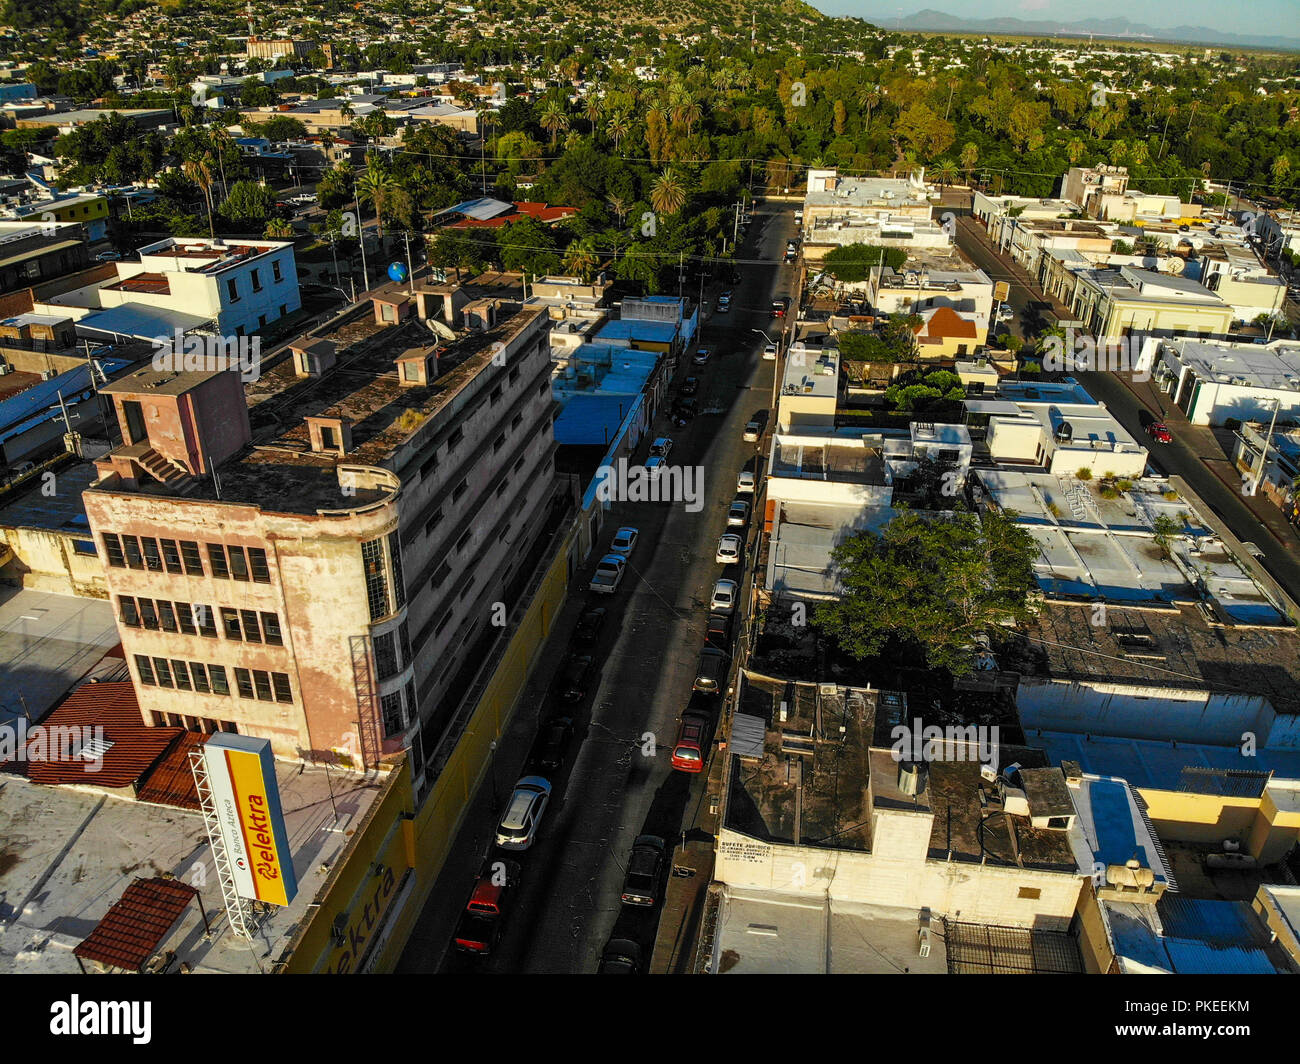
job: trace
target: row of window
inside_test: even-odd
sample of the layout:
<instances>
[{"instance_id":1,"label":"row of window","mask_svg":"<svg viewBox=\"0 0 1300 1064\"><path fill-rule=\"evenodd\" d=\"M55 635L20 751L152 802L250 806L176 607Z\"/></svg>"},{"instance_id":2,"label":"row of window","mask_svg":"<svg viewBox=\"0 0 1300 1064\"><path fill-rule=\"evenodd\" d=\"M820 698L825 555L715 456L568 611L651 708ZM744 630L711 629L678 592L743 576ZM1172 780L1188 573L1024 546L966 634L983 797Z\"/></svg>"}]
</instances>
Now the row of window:
<instances>
[{"instance_id":1,"label":"row of window","mask_svg":"<svg viewBox=\"0 0 1300 1064\"><path fill-rule=\"evenodd\" d=\"M241 299L236 277L226 279L228 302L234 303ZM250 280L253 293L262 292L263 286L259 269L255 268L250 271ZM274 283L280 283L283 279L281 260L273 259L270 264L272 268Z\"/></svg>"},{"instance_id":2,"label":"row of window","mask_svg":"<svg viewBox=\"0 0 1300 1064\"><path fill-rule=\"evenodd\" d=\"M209 567L206 574L198 542L103 532L101 538L109 566L200 577L210 574L213 578L270 583L270 577L265 549L256 547L245 547L212 543L205 544Z\"/></svg>"},{"instance_id":3,"label":"row of window","mask_svg":"<svg viewBox=\"0 0 1300 1064\"><path fill-rule=\"evenodd\" d=\"M463 429L458 425L449 435L446 440L447 453L448 457L464 439ZM439 464L438 453L436 452L422 463L419 470L421 480L425 479ZM500 400L503 386L499 385L492 390L489 397L490 405L494 405ZM520 369L516 366L508 372L508 383L512 385L518 381L520 374ZM539 396L544 391L549 391L551 387L549 377L539 391ZM522 420L522 413L513 420L512 428L516 427Z\"/></svg>"},{"instance_id":4,"label":"row of window","mask_svg":"<svg viewBox=\"0 0 1300 1064\"><path fill-rule=\"evenodd\" d=\"M127 627L213 637L217 635L214 616L210 606L197 603L177 602L130 596L118 596L120 622Z\"/></svg>"},{"instance_id":5,"label":"row of window","mask_svg":"<svg viewBox=\"0 0 1300 1064\"><path fill-rule=\"evenodd\" d=\"M140 682L145 686L173 689L226 696L231 693L225 666L148 656L136 654L135 660ZM237 694L242 698L289 703L293 701L288 674L236 667L234 671Z\"/></svg>"},{"instance_id":6,"label":"row of window","mask_svg":"<svg viewBox=\"0 0 1300 1064\"><path fill-rule=\"evenodd\" d=\"M366 580L368 605L371 622L394 614L405 606L406 598L399 537L395 530L388 535L362 544L362 557Z\"/></svg>"},{"instance_id":7,"label":"row of window","mask_svg":"<svg viewBox=\"0 0 1300 1064\"><path fill-rule=\"evenodd\" d=\"M222 732L238 734L237 723L187 715L151 711L153 727L180 727L192 732L207 734Z\"/></svg>"},{"instance_id":8,"label":"row of window","mask_svg":"<svg viewBox=\"0 0 1300 1064\"><path fill-rule=\"evenodd\" d=\"M413 719L417 712L415 683L412 679L403 689L381 696L381 710L385 737L391 736L404 730L409 720Z\"/></svg>"}]
</instances>

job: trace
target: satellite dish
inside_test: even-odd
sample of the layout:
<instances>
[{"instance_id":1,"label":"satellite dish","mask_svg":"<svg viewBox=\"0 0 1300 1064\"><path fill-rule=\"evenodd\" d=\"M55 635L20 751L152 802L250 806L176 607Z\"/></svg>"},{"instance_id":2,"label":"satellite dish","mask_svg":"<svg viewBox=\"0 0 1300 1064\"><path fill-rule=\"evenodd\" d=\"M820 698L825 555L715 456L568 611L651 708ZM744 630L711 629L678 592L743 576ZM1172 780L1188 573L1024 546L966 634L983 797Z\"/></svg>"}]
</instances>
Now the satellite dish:
<instances>
[{"instance_id":1,"label":"satellite dish","mask_svg":"<svg viewBox=\"0 0 1300 1064\"><path fill-rule=\"evenodd\" d=\"M1186 268L1186 262L1180 256L1167 256L1160 260L1159 268L1161 272L1176 276L1182 275Z\"/></svg>"}]
</instances>

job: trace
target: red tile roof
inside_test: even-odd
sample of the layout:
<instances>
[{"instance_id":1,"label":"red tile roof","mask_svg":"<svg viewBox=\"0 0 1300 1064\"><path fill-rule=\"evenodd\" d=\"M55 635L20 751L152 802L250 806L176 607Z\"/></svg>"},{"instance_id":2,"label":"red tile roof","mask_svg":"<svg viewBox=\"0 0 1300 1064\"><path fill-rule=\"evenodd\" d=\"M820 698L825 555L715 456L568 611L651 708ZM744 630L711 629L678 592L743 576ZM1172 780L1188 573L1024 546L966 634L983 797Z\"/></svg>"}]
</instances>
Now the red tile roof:
<instances>
[{"instance_id":1,"label":"red tile roof","mask_svg":"<svg viewBox=\"0 0 1300 1064\"><path fill-rule=\"evenodd\" d=\"M100 921L88 937L74 948L74 955L80 958L95 961L131 972L139 972L164 941L192 898L197 894L195 888L179 880L159 878L136 878Z\"/></svg>"},{"instance_id":2,"label":"red tile roof","mask_svg":"<svg viewBox=\"0 0 1300 1064\"><path fill-rule=\"evenodd\" d=\"M10 765L8 771L22 771L34 783L49 785L81 783L107 788L122 788L133 784L154 766L186 731L181 727L148 727L143 722L132 682L84 683L37 725L29 726L25 758ZM87 761L65 749L60 751L48 747L58 747L65 732L54 732L54 728L69 729L102 729L102 737L110 746L99 762Z\"/></svg>"},{"instance_id":3,"label":"red tile roof","mask_svg":"<svg viewBox=\"0 0 1300 1064\"><path fill-rule=\"evenodd\" d=\"M939 307L924 321L912 329L921 342L938 342L947 337L973 339L977 337L977 329L974 321L964 318L950 307Z\"/></svg>"},{"instance_id":4,"label":"red tile roof","mask_svg":"<svg viewBox=\"0 0 1300 1064\"><path fill-rule=\"evenodd\" d=\"M463 229L497 229L529 217L545 223L551 223L575 215L578 208L570 207L552 207L543 202L523 201L514 201L514 213L499 215L493 218L481 219L466 218L447 227Z\"/></svg>"},{"instance_id":5,"label":"red tile roof","mask_svg":"<svg viewBox=\"0 0 1300 1064\"><path fill-rule=\"evenodd\" d=\"M198 811L200 804L189 760L190 751L202 747L208 738L204 734L187 731L142 778L137 794L137 799L142 802L171 806Z\"/></svg>"}]
</instances>

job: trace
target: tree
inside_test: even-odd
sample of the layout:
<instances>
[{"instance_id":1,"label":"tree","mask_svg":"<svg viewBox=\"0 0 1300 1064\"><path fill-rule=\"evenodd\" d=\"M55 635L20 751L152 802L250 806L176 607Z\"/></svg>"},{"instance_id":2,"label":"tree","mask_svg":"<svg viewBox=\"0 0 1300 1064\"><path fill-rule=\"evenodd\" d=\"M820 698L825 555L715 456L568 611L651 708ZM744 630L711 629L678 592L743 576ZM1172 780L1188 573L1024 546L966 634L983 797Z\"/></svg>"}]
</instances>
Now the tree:
<instances>
[{"instance_id":1,"label":"tree","mask_svg":"<svg viewBox=\"0 0 1300 1064\"><path fill-rule=\"evenodd\" d=\"M822 261L824 268L839 281L846 283L854 283L866 280L873 268L883 265L897 269L906 262L906 252L901 249L879 247L858 243L838 247L827 253Z\"/></svg>"},{"instance_id":2,"label":"tree","mask_svg":"<svg viewBox=\"0 0 1300 1064\"><path fill-rule=\"evenodd\" d=\"M610 116L606 124L606 132L614 142L615 150L617 150L621 141L631 128L631 123L628 115L619 111Z\"/></svg>"},{"instance_id":3,"label":"tree","mask_svg":"<svg viewBox=\"0 0 1300 1064\"><path fill-rule=\"evenodd\" d=\"M1153 530L1153 541L1160 551L1163 558L1167 559L1171 558L1173 538L1183 530L1180 522L1167 514L1160 514L1155 519L1152 526Z\"/></svg>"},{"instance_id":4,"label":"tree","mask_svg":"<svg viewBox=\"0 0 1300 1064\"><path fill-rule=\"evenodd\" d=\"M560 267L561 257L557 252L554 231L541 222L529 216L507 226L499 237L500 259L503 269L522 272L527 275L538 276L554 273Z\"/></svg>"},{"instance_id":5,"label":"tree","mask_svg":"<svg viewBox=\"0 0 1300 1064\"><path fill-rule=\"evenodd\" d=\"M400 191L400 186L377 156L372 155L367 157L366 169L356 178L355 187L357 196L361 202L371 204L375 210L381 248L384 240L384 214L391 214L397 203Z\"/></svg>"},{"instance_id":6,"label":"tree","mask_svg":"<svg viewBox=\"0 0 1300 1064\"><path fill-rule=\"evenodd\" d=\"M213 185L213 176L210 164L210 157L206 156L200 159L186 161L183 165L183 171L186 177L199 186L205 197L209 225L210 237L215 239L211 190Z\"/></svg>"},{"instance_id":7,"label":"tree","mask_svg":"<svg viewBox=\"0 0 1300 1064\"><path fill-rule=\"evenodd\" d=\"M275 217L276 205L275 193L269 188L254 181L240 180L231 185L229 193L218 210L229 223L237 228L252 230L262 228L268 219Z\"/></svg>"},{"instance_id":8,"label":"tree","mask_svg":"<svg viewBox=\"0 0 1300 1064\"><path fill-rule=\"evenodd\" d=\"M544 105L540 117L540 124L550 135L550 147L554 149L558 134L568 129L570 123L566 108L557 100L551 99Z\"/></svg>"},{"instance_id":9,"label":"tree","mask_svg":"<svg viewBox=\"0 0 1300 1064\"><path fill-rule=\"evenodd\" d=\"M565 253L564 262L565 269L581 277L584 282L588 280L592 271L599 262L599 256L594 237L587 237L570 243Z\"/></svg>"},{"instance_id":10,"label":"tree","mask_svg":"<svg viewBox=\"0 0 1300 1064\"><path fill-rule=\"evenodd\" d=\"M838 347L842 359L847 363L892 363L895 359L894 351L882 338L872 333L856 331L841 333L838 338ZM848 367L851 374L854 368Z\"/></svg>"},{"instance_id":11,"label":"tree","mask_svg":"<svg viewBox=\"0 0 1300 1064\"><path fill-rule=\"evenodd\" d=\"M916 646L928 668L945 668L957 676L973 669L972 646L992 626L1029 623L1033 615L1028 598L1035 587L1033 564L1040 550L1031 533L1016 524L1011 512L957 513L935 521L904 511L877 534L866 530L853 536L833 551L833 560L842 590L840 599L820 605L814 613L814 625L858 660L879 654L889 643Z\"/></svg>"},{"instance_id":12,"label":"tree","mask_svg":"<svg viewBox=\"0 0 1300 1064\"><path fill-rule=\"evenodd\" d=\"M687 193L683 179L671 168L664 171L655 181L652 187L650 196L651 204L657 212L666 215L676 215L686 203Z\"/></svg>"}]
</instances>

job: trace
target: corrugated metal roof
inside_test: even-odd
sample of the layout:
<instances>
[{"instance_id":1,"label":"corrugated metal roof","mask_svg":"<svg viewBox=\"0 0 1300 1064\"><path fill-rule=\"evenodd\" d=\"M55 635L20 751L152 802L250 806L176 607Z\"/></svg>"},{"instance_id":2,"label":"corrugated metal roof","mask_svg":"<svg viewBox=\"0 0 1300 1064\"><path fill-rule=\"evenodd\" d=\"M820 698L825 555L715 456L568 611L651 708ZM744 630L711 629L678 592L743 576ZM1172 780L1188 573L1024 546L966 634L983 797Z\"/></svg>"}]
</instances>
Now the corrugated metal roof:
<instances>
[{"instance_id":1,"label":"corrugated metal roof","mask_svg":"<svg viewBox=\"0 0 1300 1064\"><path fill-rule=\"evenodd\" d=\"M742 757L751 758L762 758L764 752L765 722L762 718L738 712L733 718L730 743L732 751Z\"/></svg>"},{"instance_id":2,"label":"corrugated metal roof","mask_svg":"<svg viewBox=\"0 0 1300 1064\"><path fill-rule=\"evenodd\" d=\"M61 392L66 403L77 403L90 394L89 366L80 365L49 380L35 384L0 402L0 443L60 414L58 398ZM128 359L101 358L94 361L104 375L97 382L102 383L104 377L110 378L132 364Z\"/></svg>"},{"instance_id":3,"label":"corrugated metal roof","mask_svg":"<svg viewBox=\"0 0 1300 1064\"><path fill-rule=\"evenodd\" d=\"M134 305L124 305L84 316L76 322L77 332L90 332L148 340L161 336L171 337L175 328L189 331L205 324L212 319L203 316L153 307L145 307Z\"/></svg>"},{"instance_id":4,"label":"corrugated metal roof","mask_svg":"<svg viewBox=\"0 0 1300 1064\"><path fill-rule=\"evenodd\" d=\"M194 887L179 880L158 878L137 878L99 922L91 934L74 949L75 956L132 972L140 971L169 933L197 892Z\"/></svg>"}]
</instances>

